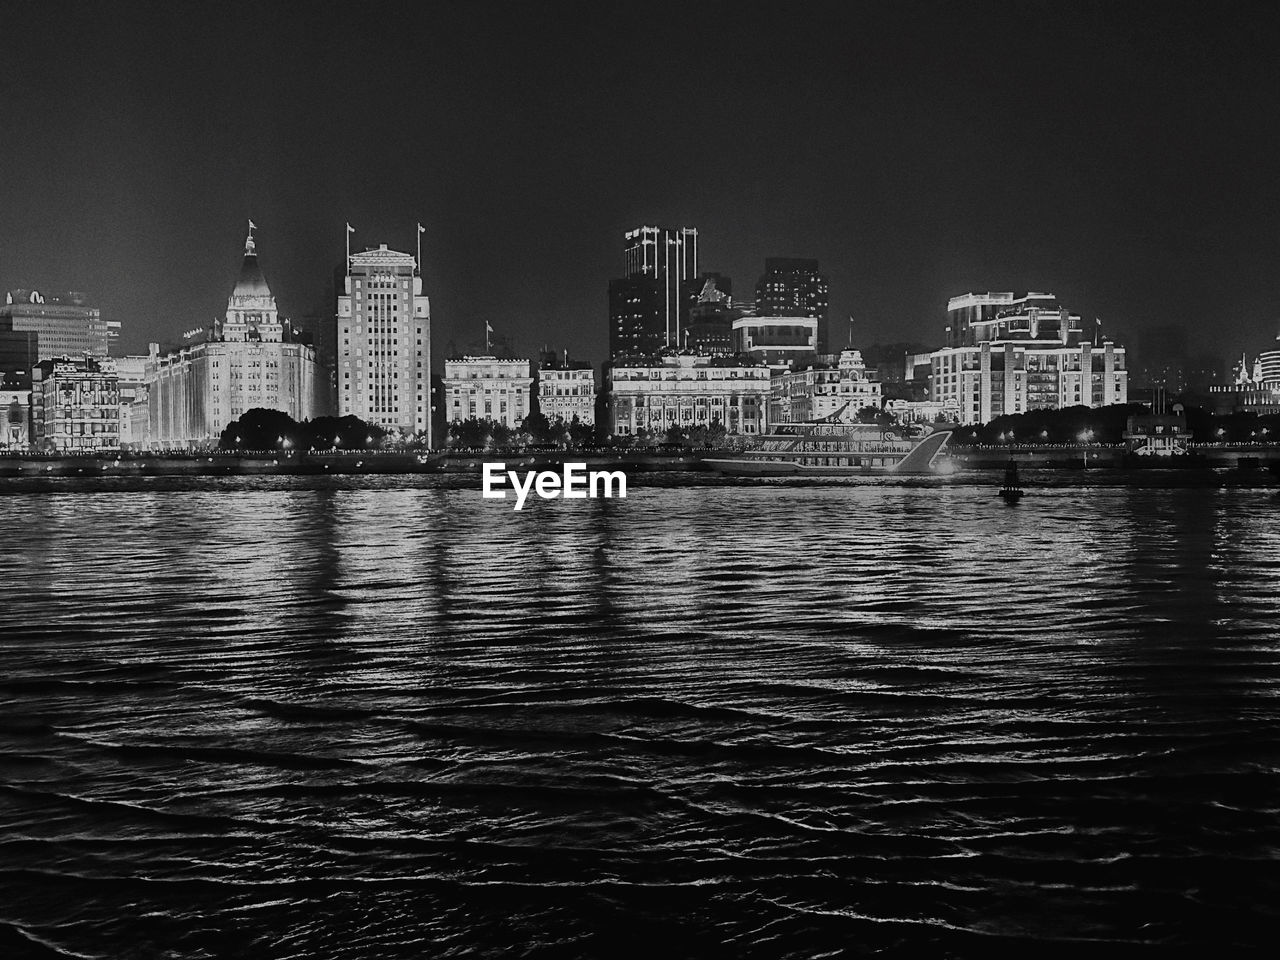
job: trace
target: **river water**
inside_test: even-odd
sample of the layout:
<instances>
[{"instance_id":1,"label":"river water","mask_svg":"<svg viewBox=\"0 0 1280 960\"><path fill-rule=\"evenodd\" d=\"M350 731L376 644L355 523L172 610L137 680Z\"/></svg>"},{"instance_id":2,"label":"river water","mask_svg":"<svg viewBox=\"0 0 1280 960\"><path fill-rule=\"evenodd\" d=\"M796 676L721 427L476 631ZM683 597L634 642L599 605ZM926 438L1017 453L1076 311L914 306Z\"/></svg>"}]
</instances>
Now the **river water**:
<instances>
[{"instance_id":1,"label":"river water","mask_svg":"<svg viewBox=\"0 0 1280 960\"><path fill-rule=\"evenodd\" d=\"M1280 920L1280 503L1271 489L1164 489L1092 484L1082 474L1034 490L1014 509L977 484L698 485L634 476L628 500L530 502L524 511L435 480L215 480L91 489L70 481L0 498L0 956L113 957L986 957L998 953L1135 956L1263 952Z\"/></svg>"}]
</instances>

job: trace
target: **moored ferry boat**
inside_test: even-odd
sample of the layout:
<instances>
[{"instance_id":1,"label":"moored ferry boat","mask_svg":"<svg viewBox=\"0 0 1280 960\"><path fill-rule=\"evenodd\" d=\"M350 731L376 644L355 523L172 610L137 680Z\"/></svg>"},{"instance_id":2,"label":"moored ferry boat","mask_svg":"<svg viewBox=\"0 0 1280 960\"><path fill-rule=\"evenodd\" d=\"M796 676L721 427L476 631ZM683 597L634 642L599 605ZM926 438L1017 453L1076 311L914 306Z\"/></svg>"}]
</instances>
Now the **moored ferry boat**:
<instances>
[{"instance_id":1,"label":"moored ferry boat","mask_svg":"<svg viewBox=\"0 0 1280 960\"><path fill-rule=\"evenodd\" d=\"M921 424L887 427L874 424L852 423L826 420L777 425L753 447L732 458L706 458L704 464L727 476L792 476L803 475L832 476L878 474L928 474L933 472L934 461L949 439L955 424Z\"/></svg>"}]
</instances>

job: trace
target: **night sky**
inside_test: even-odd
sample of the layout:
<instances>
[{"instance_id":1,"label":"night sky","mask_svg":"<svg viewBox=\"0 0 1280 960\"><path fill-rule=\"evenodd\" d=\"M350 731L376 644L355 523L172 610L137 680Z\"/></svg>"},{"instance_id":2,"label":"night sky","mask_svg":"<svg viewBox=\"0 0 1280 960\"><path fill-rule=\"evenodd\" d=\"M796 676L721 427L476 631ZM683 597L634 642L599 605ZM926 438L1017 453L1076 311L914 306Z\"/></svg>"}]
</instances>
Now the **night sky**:
<instances>
[{"instance_id":1,"label":"night sky","mask_svg":"<svg viewBox=\"0 0 1280 960\"><path fill-rule=\"evenodd\" d=\"M436 351L481 337L485 319L527 353L545 342L599 362L607 351L607 280L622 273L622 231L642 223L697 226L704 269L730 273L738 294L750 298L766 256L816 256L832 279L833 337L852 313L857 341L940 340L947 296L974 290L1047 290L1116 333L1176 323L1196 345L1227 355L1264 346L1280 329L1280 39L1276 13L1266 5L1009 3L712 5L708 3L476 4L18 4L2 0L5 60L0 83L0 285L85 290L124 328L122 348L138 353L222 312L238 267L246 217L257 222L261 264L286 315L333 314L332 277L343 256L344 222L357 226L352 249L382 243L413 252L416 220L426 224L424 277L432 300Z\"/></svg>"}]
</instances>

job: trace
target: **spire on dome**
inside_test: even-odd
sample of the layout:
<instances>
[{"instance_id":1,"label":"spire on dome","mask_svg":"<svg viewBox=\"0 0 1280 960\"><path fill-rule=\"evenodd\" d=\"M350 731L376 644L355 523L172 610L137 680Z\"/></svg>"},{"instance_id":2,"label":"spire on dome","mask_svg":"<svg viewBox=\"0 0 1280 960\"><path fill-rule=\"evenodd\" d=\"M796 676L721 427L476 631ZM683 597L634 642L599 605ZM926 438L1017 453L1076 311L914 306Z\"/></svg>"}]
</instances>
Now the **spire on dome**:
<instances>
[{"instance_id":1,"label":"spire on dome","mask_svg":"<svg viewBox=\"0 0 1280 960\"><path fill-rule=\"evenodd\" d=\"M248 232L245 242L244 255L238 279L232 294L233 297L271 298L272 294L262 273L256 254L256 244L253 233L257 228L253 221L248 220Z\"/></svg>"}]
</instances>

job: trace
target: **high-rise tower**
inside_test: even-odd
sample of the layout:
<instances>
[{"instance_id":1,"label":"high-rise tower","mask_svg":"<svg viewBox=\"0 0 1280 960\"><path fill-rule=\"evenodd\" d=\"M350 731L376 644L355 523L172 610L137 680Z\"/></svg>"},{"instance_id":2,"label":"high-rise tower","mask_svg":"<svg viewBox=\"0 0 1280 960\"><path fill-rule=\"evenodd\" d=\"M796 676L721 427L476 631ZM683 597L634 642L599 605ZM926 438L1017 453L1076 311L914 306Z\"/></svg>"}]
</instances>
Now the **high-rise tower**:
<instances>
[{"instance_id":1,"label":"high-rise tower","mask_svg":"<svg viewBox=\"0 0 1280 960\"><path fill-rule=\"evenodd\" d=\"M422 435L431 444L430 383L430 311L416 260L412 255L391 250L385 244L350 255L343 290L337 299L337 405L340 416L352 415L401 435Z\"/></svg>"},{"instance_id":2,"label":"high-rise tower","mask_svg":"<svg viewBox=\"0 0 1280 960\"><path fill-rule=\"evenodd\" d=\"M756 286L756 315L771 317L808 317L817 319L817 353L828 352L827 314L829 303L829 281L820 271L817 259L782 258L766 258L765 271Z\"/></svg>"},{"instance_id":3,"label":"high-rise tower","mask_svg":"<svg viewBox=\"0 0 1280 960\"><path fill-rule=\"evenodd\" d=\"M697 294L694 287L698 273L698 236L697 229L643 226L626 232L624 252L625 275L610 282L610 351L613 356L654 354L664 347L678 347L681 342L681 333L688 320L689 309Z\"/></svg>"}]
</instances>

